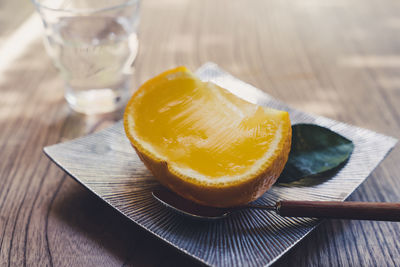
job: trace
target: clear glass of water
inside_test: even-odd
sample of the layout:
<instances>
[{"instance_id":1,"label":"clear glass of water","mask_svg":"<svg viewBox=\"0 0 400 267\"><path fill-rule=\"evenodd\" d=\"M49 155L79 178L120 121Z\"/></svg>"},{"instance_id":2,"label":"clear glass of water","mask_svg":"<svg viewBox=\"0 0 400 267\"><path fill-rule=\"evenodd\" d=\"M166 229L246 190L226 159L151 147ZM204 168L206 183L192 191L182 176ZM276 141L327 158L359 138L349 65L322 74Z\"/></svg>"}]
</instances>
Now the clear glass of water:
<instances>
[{"instance_id":1,"label":"clear glass of water","mask_svg":"<svg viewBox=\"0 0 400 267\"><path fill-rule=\"evenodd\" d=\"M132 65L135 59L138 49L137 29L139 21L140 0L32 0L43 21L45 32L45 44L46 50L59 70L65 82L65 97L71 108L79 113L92 114L111 112L124 106L130 95L130 77L132 70Z\"/></svg>"}]
</instances>

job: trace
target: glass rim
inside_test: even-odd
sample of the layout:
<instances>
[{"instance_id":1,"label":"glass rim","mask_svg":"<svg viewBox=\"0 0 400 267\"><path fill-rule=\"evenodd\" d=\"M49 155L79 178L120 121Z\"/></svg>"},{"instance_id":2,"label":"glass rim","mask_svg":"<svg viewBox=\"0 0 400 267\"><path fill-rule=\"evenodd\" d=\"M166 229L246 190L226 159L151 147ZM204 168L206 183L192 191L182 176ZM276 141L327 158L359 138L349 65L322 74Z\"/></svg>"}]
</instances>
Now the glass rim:
<instances>
[{"instance_id":1,"label":"glass rim","mask_svg":"<svg viewBox=\"0 0 400 267\"><path fill-rule=\"evenodd\" d=\"M128 0L123 3L114 5L112 5L100 8L92 8L94 9L88 8L77 9L69 8L54 8L44 4L37 0L31 0L35 7L39 9L45 9L51 11L57 12L76 13L95 13L109 11L111 10L120 8L134 4L139 3L140 0Z\"/></svg>"}]
</instances>

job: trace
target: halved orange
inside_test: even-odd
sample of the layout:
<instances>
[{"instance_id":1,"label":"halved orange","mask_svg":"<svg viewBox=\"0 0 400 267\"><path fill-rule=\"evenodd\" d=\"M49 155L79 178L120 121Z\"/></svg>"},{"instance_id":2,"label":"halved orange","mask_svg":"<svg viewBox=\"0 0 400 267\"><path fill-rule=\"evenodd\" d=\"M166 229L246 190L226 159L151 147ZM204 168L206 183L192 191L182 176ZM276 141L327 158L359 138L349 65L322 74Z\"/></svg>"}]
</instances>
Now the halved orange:
<instances>
[{"instance_id":1,"label":"halved orange","mask_svg":"<svg viewBox=\"0 0 400 267\"><path fill-rule=\"evenodd\" d=\"M282 171L287 160L291 143L291 128L289 116L287 112L259 106L245 101L213 83L201 81L183 66L167 71L144 83L133 95L126 108L124 115L125 132L140 158L160 183L183 197L204 205L219 207L225 207L241 205L255 200L271 187Z\"/></svg>"}]
</instances>

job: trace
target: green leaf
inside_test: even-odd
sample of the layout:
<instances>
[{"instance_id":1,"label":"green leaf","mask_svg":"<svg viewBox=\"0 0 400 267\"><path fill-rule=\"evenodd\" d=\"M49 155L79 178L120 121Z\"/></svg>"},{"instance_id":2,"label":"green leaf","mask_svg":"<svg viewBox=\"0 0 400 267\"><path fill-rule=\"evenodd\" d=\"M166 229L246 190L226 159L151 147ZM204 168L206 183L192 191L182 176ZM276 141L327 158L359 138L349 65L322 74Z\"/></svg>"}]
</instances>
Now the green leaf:
<instances>
[{"instance_id":1,"label":"green leaf","mask_svg":"<svg viewBox=\"0 0 400 267\"><path fill-rule=\"evenodd\" d=\"M288 161L282 173L276 183L290 183L305 178L315 178L322 181L332 174L332 171L336 171L345 164L354 149L354 145L352 141L326 128L311 124L298 124L292 126L292 143Z\"/></svg>"}]
</instances>

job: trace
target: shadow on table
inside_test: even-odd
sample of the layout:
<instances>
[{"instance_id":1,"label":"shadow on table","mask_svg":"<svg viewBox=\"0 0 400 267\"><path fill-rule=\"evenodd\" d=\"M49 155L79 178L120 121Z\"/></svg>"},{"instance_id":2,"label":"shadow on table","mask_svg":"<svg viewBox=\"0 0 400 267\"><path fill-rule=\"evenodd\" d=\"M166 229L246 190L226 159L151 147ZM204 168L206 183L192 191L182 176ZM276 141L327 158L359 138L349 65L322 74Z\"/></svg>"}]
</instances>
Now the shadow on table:
<instances>
[{"instance_id":1,"label":"shadow on table","mask_svg":"<svg viewBox=\"0 0 400 267\"><path fill-rule=\"evenodd\" d=\"M196 266L200 264L149 234L92 194L67 176L52 206L49 221L48 235L50 240L54 240L57 246L50 244L51 250L61 250L56 253L61 254L65 257L74 257L77 265L90 262L91 264L104 265L117 264L125 266ZM53 229L51 226L51 220L57 220Z\"/></svg>"},{"instance_id":2,"label":"shadow on table","mask_svg":"<svg viewBox=\"0 0 400 267\"><path fill-rule=\"evenodd\" d=\"M290 251L283 256L271 266L324 266L329 263L332 266L341 266L340 258L336 255L330 255L332 248L331 249L332 243L328 240L348 234L345 230L349 228L350 221L342 220L330 220L328 221L324 221L312 232L303 240L295 245ZM341 264L349 264L347 261Z\"/></svg>"}]
</instances>

